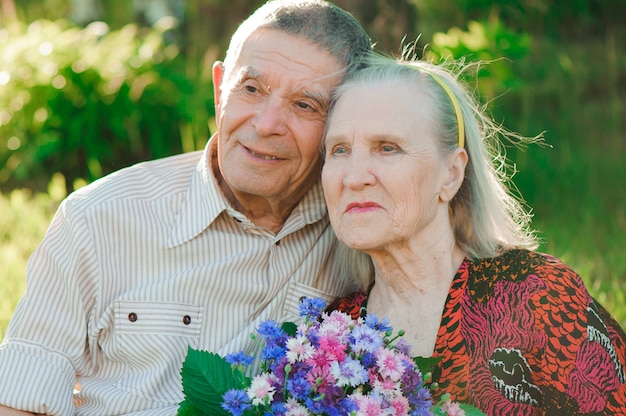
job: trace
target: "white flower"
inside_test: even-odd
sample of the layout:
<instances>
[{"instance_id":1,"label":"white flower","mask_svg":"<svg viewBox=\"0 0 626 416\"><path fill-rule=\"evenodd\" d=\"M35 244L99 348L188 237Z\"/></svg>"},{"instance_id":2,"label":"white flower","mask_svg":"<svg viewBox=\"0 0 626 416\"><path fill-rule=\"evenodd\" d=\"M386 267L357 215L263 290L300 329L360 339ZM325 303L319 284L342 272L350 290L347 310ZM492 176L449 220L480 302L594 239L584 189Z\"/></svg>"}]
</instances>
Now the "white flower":
<instances>
[{"instance_id":1,"label":"white flower","mask_svg":"<svg viewBox=\"0 0 626 416\"><path fill-rule=\"evenodd\" d=\"M362 366L360 362L349 357L348 357L342 362L334 361L331 363L330 370L331 374L336 378L336 385L341 387L350 386L355 387L368 381L368 371Z\"/></svg>"},{"instance_id":2,"label":"white flower","mask_svg":"<svg viewBox=\"0 0 626 416\"><path fill-rule=\"evenodd\" d=\"M285 404L287 409L285 416L310 416L310 414L304 406L297 402L297 400L293 398L289 398Z\"/></svg>"},{"instance_id":3,"label":"white flower","mask_svg":"<svg viewBox=\"0 0 626 416\"><path fill-rule=\"evenodd\" d=\"M297 337L289 339L286 344L287 349L286 356L290 363L292 364L298 361L303 361L312 357L314 350L313 346L309 343L308 339L304 336L297 336Z\"/></svg>"},{"instance_id":4,"label":"white flower","mask_svg":"<svg viewBox=\"0 0 626 416\"><path fill-rule=\"evenodd\" d=\"M250 386L246 389L246 393L250 399L253 405L261 405L265 403L271 403L275 392L275 388L270 381L273 377L268 374L260 374L262 375L255 376L252 381Z\"/></svg>"}]
</instances>

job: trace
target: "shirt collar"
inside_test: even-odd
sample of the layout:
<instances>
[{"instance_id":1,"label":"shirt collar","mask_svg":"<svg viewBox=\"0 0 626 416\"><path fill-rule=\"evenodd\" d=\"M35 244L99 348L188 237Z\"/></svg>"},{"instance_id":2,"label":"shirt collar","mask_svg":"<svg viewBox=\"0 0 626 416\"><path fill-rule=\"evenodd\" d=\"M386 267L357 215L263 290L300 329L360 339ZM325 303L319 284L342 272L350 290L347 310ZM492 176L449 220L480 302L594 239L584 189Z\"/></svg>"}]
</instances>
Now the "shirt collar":
<instances>
[{"instance_id":1,"label":"shirt collar","mask_svg":"<svg viewBox=\"0 0 626 416\"><path fill-rule=\"evenodd\" d=\"M182 206L175 220L167 246L171 248L182 244L196 237L212 224L219 215L225 212L239 222L252 225L245 215L234 209L223 194L211 166L216 164L217 139L213 136L208 142L200 159L191 177ZM279 235L289 234L305 226L319 221L326 218L327 211L324 199L322 186L319 180L291 213Z\"/></svg>"}]
</instances>

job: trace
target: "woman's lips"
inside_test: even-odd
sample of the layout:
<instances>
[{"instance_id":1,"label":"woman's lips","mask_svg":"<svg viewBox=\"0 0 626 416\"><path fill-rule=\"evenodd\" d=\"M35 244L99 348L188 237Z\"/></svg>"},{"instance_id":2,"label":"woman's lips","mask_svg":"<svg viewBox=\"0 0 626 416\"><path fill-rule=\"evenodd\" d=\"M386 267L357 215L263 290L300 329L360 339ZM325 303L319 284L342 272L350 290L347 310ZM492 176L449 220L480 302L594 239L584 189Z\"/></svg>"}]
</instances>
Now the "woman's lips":
<instances>
[{"instance_id":1,"label":"woman's lips","mask_svg":"<svg viewBox=\"0 0 626 416\"><path fill-rule=\"evenodd\" d=\"M382 207L378 204L374 202L367 201L365 202L356 202L348 204L344 212L359 212L368 211L374 209L380 208Z\"/></svg>"}]
</instances>

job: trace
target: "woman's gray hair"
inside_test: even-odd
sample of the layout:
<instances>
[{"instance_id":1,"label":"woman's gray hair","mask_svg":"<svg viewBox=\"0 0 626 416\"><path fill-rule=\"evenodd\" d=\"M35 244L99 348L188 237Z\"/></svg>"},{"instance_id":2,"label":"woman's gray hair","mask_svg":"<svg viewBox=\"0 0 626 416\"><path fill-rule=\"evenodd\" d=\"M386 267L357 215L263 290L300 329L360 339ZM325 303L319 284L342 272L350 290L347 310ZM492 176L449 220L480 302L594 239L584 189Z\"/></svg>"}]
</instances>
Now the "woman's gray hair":
<instances>
[{"instance_id":1,"label":"woman's gray hair","mask_svg":"<svg viewBox=\"0 0 626 416\"><path fill-rule=\"evenodd\" d=\"M452 100L456 99L464 122L465 148L469 156L464 180L458 192L450 202L450 218L456 241L469 257L476 259L494 257L504 250L516 248L536 249L538 245L536 237L530 226L531 214L525 208L523 200L517 195L501 139L520 145L542 141L541 136L528 138L507 130L493 121L486 113L484 108L470 93L459 77L468 66L458 63L436 65L417 60L397 60L373 54L367 60L366 67L356 73L335 91L334 103L344 92L357 85L383 85L401 83L414 86L424 92L432 101L434 119L433 125L440 140L439 149L443 154L453 152L458 148L459 136L457 116ZM354 251L342 244L336 257L343 274L355 275L361 287L367 287L371 282L374 274L369 256ZM435 77L444 83L455 97L450 97ZM333 109L332 105L327 123L332 121Z\"/></svg>"},{"instance_id":2,"label":"woman's gray hair","mask_svg":"<svg viewBox=\"0 0 626 416\"><path fill-rule=\"evenodd\" d=\"M305 39L327 52L345 66L345 77L350 76L353 72L361 67L364 58L372 49L371 41L360 24L351 14L330 2L319 0L270 0L259 8L238 27L231 39L224 61L225 70L228 75L235 68L235 64L245 43L252 33L259 29L266 28L279 30Z\"/></svg>"}]
</instances>

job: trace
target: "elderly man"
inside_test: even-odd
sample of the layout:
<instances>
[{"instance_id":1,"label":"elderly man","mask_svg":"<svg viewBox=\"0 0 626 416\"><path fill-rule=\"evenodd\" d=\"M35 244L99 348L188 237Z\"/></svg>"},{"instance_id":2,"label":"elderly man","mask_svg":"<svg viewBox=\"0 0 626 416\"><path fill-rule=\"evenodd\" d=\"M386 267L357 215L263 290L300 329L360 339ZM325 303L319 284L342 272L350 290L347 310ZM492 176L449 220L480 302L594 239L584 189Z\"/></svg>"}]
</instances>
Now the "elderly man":
<instances>
[{"instance_id":1,"label":"elderly man","mask_svg":"<svg viewBox=\"0 0 626 416\"><path fill-rule=\"evenodd\" d=\"M332 255L336 242L328 221L319 178L321 141L332 91L359 65L363 54L372 47L368 37L353 16L327 2L317 0L273 1L262 6L236 30L223 63L218 61L213 68L217 130L204 150L141 164L116 172L70 195L60 207L44 239L29 262L27 291L17 308L0 349L0 405L0 415L38 413L60 415L83 414L173 415L183 397L179 372L189 346L221 353L252 349L248 336L259 321L295 319L299 297L307 295L330 299L347 291L349 283L333 269ZM80 392L72 392L78 382Z\"/></svg>"}]
</instances>

